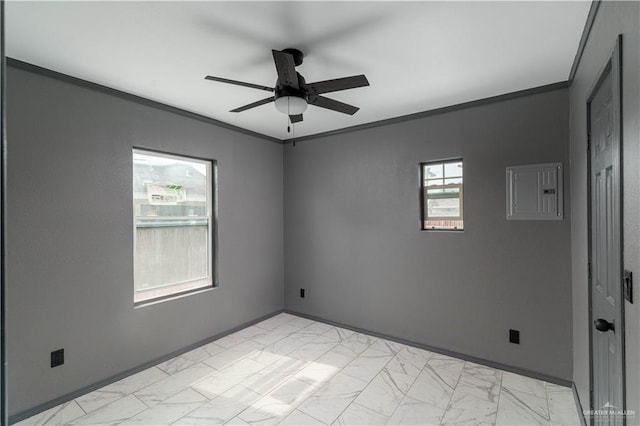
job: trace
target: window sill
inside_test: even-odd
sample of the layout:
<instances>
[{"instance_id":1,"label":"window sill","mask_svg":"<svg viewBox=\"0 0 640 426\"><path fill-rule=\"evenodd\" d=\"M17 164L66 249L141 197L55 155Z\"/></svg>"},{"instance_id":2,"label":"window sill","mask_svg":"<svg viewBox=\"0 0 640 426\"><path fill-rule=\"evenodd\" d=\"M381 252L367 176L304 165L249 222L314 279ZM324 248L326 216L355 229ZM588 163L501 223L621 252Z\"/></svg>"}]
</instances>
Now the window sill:
<instances>
[{"instance_id":1,"label":"window sill","mask_svg":"<svg viewBox=\"0 0 640 426\"><path fill-rule=\"evenodd\" d=\"M216 284L205 287L201 287L194 289L184 291L179 293L175 293L160 297L134 302L134 309L136 309L161 303L168 301L182 298L197 294L209 292L214 290L218 287L218 283L214 283Z\"/></svg>"}]
</instances>

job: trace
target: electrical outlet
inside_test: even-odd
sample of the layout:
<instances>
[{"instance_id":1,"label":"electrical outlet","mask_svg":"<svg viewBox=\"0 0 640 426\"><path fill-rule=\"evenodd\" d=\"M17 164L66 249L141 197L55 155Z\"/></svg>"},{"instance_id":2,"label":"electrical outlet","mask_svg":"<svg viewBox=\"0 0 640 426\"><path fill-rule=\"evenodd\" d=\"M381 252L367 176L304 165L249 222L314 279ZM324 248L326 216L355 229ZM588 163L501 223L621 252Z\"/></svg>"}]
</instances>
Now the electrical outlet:
<instances>
[{"instance_id":1,"label":"electrical outlet","mask_svg":"<svg viewBox=\"0 0 640 426\"><path fill-rule=\"evenodd\" d=\"M628 270L624 270L624 297L629 303L633 303L633 289L632 272Z\"/></svg>"},{"instance_id":2,"label":"electrical outlet","mask_svg":"<svg viewBox=\"0 0 640 426\"><path fill-rule=\"evenodd\" d=\"M302 288L300 290L300 298L305 298L305 290L306 289Z\"/></svg>"},{"instance_id":3,"label":"electrical outlet","mask_svg":"<svg viewBox=\"0 0 640 426\"><path fill-rule=\"evenodd\" d=\"M509 342L512 343L516 344L520 344L520 334L519 330L515 330L511 329L509 331Z\"/></svg>"},{"instance_id":4,"label":"electrical outlet","mask_svg":"<svg viewBox=\"0 0 640 426\"><path fill-rule=\"evenodd\" d=\"M51 352L51 368L59 366L64 364L64 349L61 349Z\"/></svg>"}]
</instances>

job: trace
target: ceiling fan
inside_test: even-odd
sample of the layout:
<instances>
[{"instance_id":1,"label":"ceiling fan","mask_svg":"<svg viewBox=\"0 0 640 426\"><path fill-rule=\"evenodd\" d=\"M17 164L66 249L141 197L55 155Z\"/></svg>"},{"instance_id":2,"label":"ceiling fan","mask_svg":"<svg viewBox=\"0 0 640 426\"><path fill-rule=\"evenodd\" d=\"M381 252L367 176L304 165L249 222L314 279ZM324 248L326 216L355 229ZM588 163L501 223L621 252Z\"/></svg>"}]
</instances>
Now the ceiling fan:
<instances>
[{"instance_id":1,"label":"ceiling fan","mask_svg":"<svg viewBox=\"0 0 640 426\"><path fill-rule=\"evenodd\" d=\"M274 92L273 96L236 108L230 111L237 113L269 103L274 101L277 111L289 115L290 123L303 122L303 113L306 109L308 104L346 114L353 115L360 108L322 96L320 94L361 87L370 85L365 75L359 75L311 83L307 83L302 75L295 71L295 67L303 63L303 54L299 49L288 48L281 51L272 50L273 57L278 77L276 83L275 88L213 76L206 76L205 79L267 91Z\"/></svg>"}]
</instances>

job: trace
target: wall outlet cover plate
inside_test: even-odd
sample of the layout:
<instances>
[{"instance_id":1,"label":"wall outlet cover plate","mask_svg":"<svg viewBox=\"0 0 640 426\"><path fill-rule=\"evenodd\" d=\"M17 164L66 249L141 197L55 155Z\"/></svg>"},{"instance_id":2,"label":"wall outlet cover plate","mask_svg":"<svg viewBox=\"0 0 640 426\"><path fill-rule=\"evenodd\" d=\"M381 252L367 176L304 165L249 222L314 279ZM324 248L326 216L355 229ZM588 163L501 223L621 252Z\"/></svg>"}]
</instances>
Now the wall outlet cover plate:
<instances>
[{"instance_id":1,"label":"wall outlet cover plate","mask_svg":"<svg viewBox=\"0 0 640 426\"><path fill-rule=\"evenodd\" d=\"M623 281L624 283L623 287L624 297L629 303L633 303L633 289L632 272L628 270L624 270L624 277Z\"/></svg>"}]
</instances>

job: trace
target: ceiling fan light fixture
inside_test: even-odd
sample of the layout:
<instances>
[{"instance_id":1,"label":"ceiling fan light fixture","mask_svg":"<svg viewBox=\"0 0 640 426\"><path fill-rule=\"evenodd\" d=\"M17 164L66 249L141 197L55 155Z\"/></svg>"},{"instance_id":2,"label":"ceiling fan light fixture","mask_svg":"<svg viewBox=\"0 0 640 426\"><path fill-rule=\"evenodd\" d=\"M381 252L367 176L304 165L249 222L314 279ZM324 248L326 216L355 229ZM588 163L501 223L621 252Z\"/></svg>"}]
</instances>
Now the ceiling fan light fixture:
<instances>
[{"instance_id":1,"label":"ceiling fan light fixture","mask_svg":"<svg viewBox=\"0 0 640 426\"><path fill-rule=\"evenodd\" d=\"M292 96L280 96L275 99L275 103L276 109L280 112L284 114L293 115L298 115L303 113L307 108L307 103L306 99L302 97Z\"/></svg>"}]
</instances>

